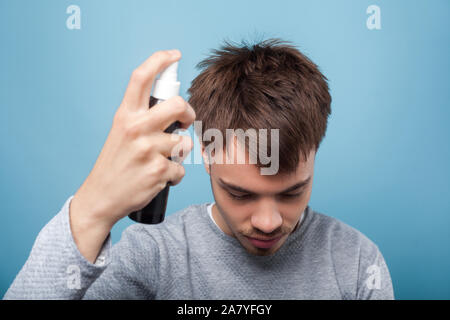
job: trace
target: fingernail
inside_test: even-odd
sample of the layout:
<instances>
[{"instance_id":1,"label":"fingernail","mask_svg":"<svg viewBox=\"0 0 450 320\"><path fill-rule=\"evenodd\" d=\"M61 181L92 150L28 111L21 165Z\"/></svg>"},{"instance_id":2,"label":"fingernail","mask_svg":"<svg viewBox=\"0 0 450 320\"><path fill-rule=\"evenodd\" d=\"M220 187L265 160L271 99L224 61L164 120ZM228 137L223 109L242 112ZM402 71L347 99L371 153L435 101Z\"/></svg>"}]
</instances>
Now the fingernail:
<instances>
[{"instance_id":1,"label":"fingernail","mask_svg":"<svg viewBox=\"0 0 450 320\"><path fill-rule=\"evenodd\" d=\"M171 49L173 50L169 50L169 53L173 56L178 56L180 53L181 52L177 49Z\"/></svg>"}]
</instances>

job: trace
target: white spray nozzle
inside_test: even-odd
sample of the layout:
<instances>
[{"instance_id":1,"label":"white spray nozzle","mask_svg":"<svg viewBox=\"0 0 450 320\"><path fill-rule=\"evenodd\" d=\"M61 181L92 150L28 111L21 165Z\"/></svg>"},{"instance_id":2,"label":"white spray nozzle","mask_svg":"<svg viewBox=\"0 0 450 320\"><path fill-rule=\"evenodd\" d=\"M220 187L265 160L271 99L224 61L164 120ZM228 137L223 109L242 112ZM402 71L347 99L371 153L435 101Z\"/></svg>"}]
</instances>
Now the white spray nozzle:
<instances>
[{"instance_id":1,"label":"white spray nozzle","mask_svg":"<svg viewBox=\"0 0 450 320\"><path fill-rule=\"evenodd\" d=\"M177 77L178 61L177 61L173 63L162 72L160 76L160 80L169 81L177 81Z\"/></svg>"},{"instance_id":2,"label":"white spray nozzle","mask_svg":"<svg viewBox=\"0 0 450 320\"><path fill-rule=\"evenodd\" d=\"M178 60L170 65L163 71L161 73L159 79L156 80L154 89L153 96L158 99L166 100L174 96L179 95L180 83L177 79Z\"/></svg>"}]
</instances>

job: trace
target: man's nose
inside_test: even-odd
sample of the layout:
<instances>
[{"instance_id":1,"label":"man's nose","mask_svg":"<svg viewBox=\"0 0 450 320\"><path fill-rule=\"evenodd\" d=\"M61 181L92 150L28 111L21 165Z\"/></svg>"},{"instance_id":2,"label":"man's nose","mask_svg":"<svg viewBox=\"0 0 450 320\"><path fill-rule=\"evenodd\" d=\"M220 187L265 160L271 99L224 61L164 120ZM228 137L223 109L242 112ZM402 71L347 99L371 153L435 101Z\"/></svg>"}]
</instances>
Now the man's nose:
<instances>
[{"instance_id":1,"label":"man's nose","mask_svg":"<svg viewBox=\"0 0 450 320\"><path fill-rule=\"evenodd\" d=\"M260 204L251 218L251 222L253 227L265 233L269 234L274 231L282 225L282 218L278 210L278 207L275 200L261 200Z\"/></svg>"}]
</instances>

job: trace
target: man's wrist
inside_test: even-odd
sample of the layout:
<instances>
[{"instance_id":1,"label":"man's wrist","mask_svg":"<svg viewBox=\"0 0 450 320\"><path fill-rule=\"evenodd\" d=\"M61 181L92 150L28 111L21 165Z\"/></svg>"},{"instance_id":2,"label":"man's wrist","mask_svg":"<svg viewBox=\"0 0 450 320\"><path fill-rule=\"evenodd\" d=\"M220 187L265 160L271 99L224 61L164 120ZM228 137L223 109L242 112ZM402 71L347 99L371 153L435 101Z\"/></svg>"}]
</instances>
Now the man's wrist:
<instances>
[{"instance_id":1,"label":"man's wrist","mask_svg":"<svg viewBox=\"0 0 450 320\"><path fill-rule=\"evenodd\" d=\"M98 214L90 211L90 208L78 198L76 194L72 199L69 208L69 217L71 232L74 240L80 252L86 259L92 263L94 263L104 242L108 236L114 224L113 222L103 218Z\"/></svg>"}]
</instances>

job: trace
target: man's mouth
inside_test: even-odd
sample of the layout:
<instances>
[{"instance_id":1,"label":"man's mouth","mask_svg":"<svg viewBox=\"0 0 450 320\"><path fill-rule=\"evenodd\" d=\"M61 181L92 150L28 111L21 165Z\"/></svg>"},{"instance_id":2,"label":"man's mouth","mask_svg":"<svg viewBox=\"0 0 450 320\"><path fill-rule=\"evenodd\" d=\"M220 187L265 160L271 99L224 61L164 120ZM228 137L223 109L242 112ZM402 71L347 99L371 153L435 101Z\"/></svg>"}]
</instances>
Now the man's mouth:
<instances>
[{"instance_id":1,"label":"man's mouth","mask_svg":"<svg viewBox=\"0 0 450 320\"><path fill-rule=\"evenodd\" d=\"M253 245L258 248L268 249L274 246L282 237L283 236L278 236L275 238L266 238L268 239L262 238L255 238L247 237L246 235L246 237L252 244Z\"/></svg>"}]
</instances>

